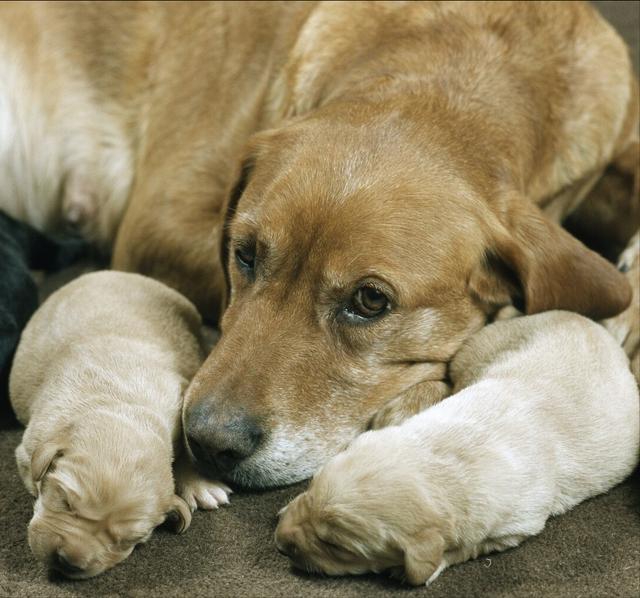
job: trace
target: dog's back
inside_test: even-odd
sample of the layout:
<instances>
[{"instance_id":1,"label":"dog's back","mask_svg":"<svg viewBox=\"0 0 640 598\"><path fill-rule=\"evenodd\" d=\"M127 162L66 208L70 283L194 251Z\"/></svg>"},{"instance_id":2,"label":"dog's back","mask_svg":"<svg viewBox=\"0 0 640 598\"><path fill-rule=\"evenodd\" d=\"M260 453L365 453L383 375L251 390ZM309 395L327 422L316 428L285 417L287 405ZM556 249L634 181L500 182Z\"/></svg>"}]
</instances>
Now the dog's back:
<instances>
[{"instance_id":1,"label":"dog's back","mask_svg":"<svg viewBox=\"0 0 640 598\"><path fill-rule=\"evenodd\" d=\"M116 392L143 397L149 394L150 388L126 389L123 384L133 385L140 380L144 386L163 383L159 376L150 378L145 371L168 372L167 382L172 384L178 374L185 385L200 364L202 356L198 351L195 339L199 333L200 318L193 306L175 291L155 281L136 274L103 271L82 276L54 293L36 313L22 335L10 379L10 399L19 420L26 425L34 408L55 411L54 401L61 401L65 410L81 390L101 384L106 397ZM158 402L165 397L174 403L181 394L179 389L169 395L159 393ZM48 385L54 385L58 392L43 392ZM114 371L120 375L119 381L113 378ZM43 405L35 407L36 401L43 401ZM59 392L66 384L68 392ZM173 411L180 408L172 404Z\"/></svg>"}]
</instances>

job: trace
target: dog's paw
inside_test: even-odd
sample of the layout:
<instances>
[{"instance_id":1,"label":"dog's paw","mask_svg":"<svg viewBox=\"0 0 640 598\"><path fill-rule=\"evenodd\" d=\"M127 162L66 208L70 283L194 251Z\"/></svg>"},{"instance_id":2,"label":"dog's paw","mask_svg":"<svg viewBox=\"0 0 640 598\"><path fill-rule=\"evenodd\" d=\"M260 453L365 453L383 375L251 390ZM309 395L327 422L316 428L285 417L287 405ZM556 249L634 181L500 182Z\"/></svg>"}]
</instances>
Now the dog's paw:
<instances>
[{"instance_id":1,"label":"dog's paw","mask_svg":"<svg viewBox=\"0 0 640 598\"><path fill-rule=\"evenodd\" d=\"M402 395L393 399L381 408L373 417L369 425L369 429L374 430L386 427L400 424L414 414L407 404Z\"/></svg>"},{"instance_id":2,"label":"dog's paw","mask_svg":"<svg viewBox=\"0 0 640 598\"><path fill-rule=\"evenodd\" d=\"M602 321L602 325L612 334L630 358L632 371L640 384L640 231L631 238L628 246L621 255L618 264L619 270L625 274L631 285L633 293L631 303L627 309L616 316Z\"/></svg>"},{"instance_id":3,"label":"dog's paw","mask_svg":"<svg viewBox=\"0 0 640 598\"><path fill-rule=\"evenodd\" d=\"M229 495L233 491L222 482L209 480L201 476L196 471L183 471L176 481L177 490L177 494L183 498L193 512L199 508L205 510L217 509L221 505L225 505L229 503Z\"/></svg>"},{"instance_id":4,"label":"dog's paw","mask_svg":"<svg viewBox=\"0 0 640 598\"><path fill-rule=\"evenodd\" d=\"M425 381L410 388L404 393L396 397L383 406L373 417L369 425L369 429L374 430L399 424L416 414L439 402L450 394L450 388L444 381Z\"/></svg>"}]
</instances>

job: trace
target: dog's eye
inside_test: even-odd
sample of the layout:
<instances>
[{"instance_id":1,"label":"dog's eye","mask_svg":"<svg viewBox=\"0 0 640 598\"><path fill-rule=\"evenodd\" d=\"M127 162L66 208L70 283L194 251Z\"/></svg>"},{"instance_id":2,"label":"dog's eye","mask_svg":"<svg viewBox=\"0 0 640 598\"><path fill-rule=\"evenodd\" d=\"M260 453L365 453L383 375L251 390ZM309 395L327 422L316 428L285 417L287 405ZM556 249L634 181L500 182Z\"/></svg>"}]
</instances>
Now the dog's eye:
<instances>
[{"instance_id":1,"label":"dog's eye","mask_svg":"<svg viewBox=\"0 0 640 598\"><path fill-rule=\"evenodd\" d=\"M360 286L353 296L350 307L351 311L360 317L369 319L380 315L388 309L389 305L389 301L386 295L372 284Z\"/></svg>"},{"instance_id":2,"label":"dog's eye","mask_svg":"<svg viewBox=\"0 0 640 598\"><path fill-rule=\"evenodd\" d=\"M254 245L245 245L237 248L236 247L235 254L236 261L240 269L249 272L253 272L255 265L255 258L256 258Z\"/></svg>"}]
</instances>

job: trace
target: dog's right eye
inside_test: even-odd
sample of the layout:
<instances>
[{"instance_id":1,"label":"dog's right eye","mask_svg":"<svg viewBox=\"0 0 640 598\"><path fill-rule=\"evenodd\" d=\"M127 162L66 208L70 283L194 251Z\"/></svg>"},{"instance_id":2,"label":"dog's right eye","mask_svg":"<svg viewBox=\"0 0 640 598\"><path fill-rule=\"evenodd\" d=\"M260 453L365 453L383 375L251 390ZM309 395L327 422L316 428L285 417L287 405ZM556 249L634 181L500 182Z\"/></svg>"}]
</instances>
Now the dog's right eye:
<instances>
[{"instance_id":1,"label":"dog's right eye","mask_svg":"<svg viewBox=\"0 0 640 598\"><path fill-rule=\"evenodd\" d=\"M247 273L252 274L255 268L256 252L255 245L244 245L236 248L235 253L236 262L239 268Z\"/></svg>"},{"instance_id":2,"label":"dog's right eye","mask_svg":"<svg viewBox=\"0 0 640 598\"><path fill-rule=\"evenodd\" d=\"M351 303L348 308L349 312L354 316L365 320L369 320L380 316L388 310L390 305L389 300L384 293L372 284L366 284L357 289L351 300Z\"/></svg>"}]
</instances>

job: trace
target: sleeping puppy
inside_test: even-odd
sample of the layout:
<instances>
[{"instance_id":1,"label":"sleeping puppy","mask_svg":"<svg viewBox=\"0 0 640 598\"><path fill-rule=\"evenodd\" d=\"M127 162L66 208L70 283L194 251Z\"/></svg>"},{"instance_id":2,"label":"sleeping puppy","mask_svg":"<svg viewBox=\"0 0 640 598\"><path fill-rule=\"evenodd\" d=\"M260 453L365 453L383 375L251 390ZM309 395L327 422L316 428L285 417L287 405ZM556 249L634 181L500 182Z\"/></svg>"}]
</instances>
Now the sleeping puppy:
<instances>
[{"instance_id":1,"label":"sleeping puppy","mask_svg":"<svg viewBox=\"0 0 640 598\"><path fill-rule=\"evenodd\" d=\"M565 312L552 312L493 324L471 338L455 358L451 373L457 394L400 425L362 435L317 474L308 489L283 510L275 536L278 549L288 555L297 567L333 575L390 569L415 586L433 581L446 567L486 553L515 546L528 537L540 533L550 516L561 514L587 498L606 491L629 475L638 461L639 439L638 390L623 352L605 329L583 317Z\"/></svg>"},{"instance_id":2,"label":"sleeping puppy","mask_svg":"<svg viewBox=\"0 0 640 598\"><path fill-rule=\"evenodd\" d=\"M78 240L74 239L59 241L44 235L27 224L17 221L0 210L0 379L6 382L9 368L21 331L38 306L38 290L29 270L44 270L50 272L63 268L79 258L86 250L86 246ZM1 385L0 396L5 392L4 384Z\"/></svg>"},{"instance_id":3,"label":"sleeping puppy","mask_svg":"<svg viewBox=\"0 0 640 598\"><path fill-rule=\"evenodd\" d=\"M15 454L20 474L29 491L37 498L28 536L30 546L36 558L73 579L92 577L125 559L138 543L147 541L153 529L169 517L176 519L178 532L186 530L191 520L190 507L214 508L227 501L228 487L203 480L182 461L176 468L175 491L172 463L181 439L180 411L183 390L204 359L199 337L200 317L190 301L158 282L137 275L104 271L82 276L52 295L36 313L22 335L10 379L10 398L18 419L28 427Z\"/></svg>"}]
</instances>

